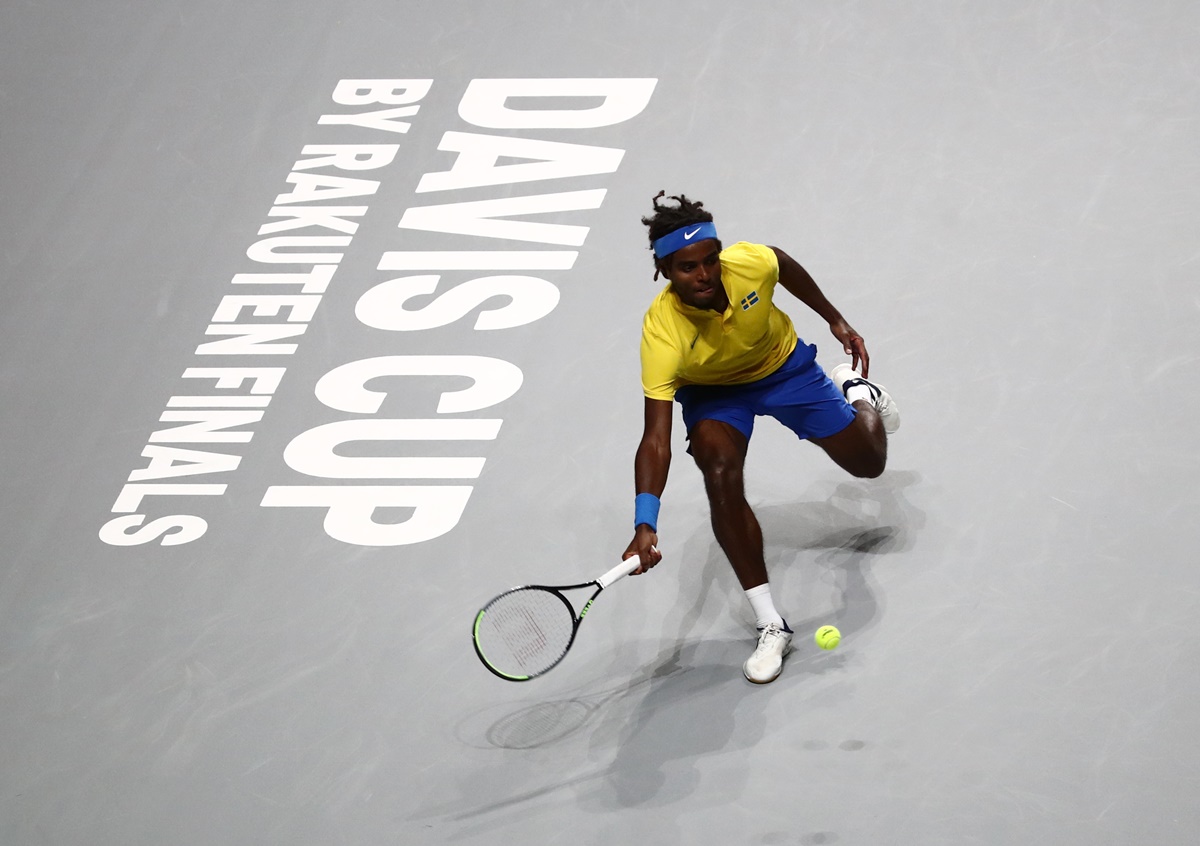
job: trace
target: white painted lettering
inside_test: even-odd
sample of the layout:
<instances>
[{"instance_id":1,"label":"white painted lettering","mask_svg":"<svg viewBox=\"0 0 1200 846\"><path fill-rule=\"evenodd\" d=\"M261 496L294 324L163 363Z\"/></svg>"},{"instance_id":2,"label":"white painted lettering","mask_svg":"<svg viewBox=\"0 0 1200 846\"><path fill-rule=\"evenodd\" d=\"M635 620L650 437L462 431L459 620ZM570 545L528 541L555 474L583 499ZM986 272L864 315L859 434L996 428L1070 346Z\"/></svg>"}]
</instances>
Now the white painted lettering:
<instances>
[{"instance_id":1,"label":"white painted lettering","mask_svg":"<svg viewBox=\"0 0 1200 846\"><path fill-rule=\"evenodd\" d=\"M302 154L317 157L295 161L292 171L303 171L326 167L334 167L342 170L357 171L378 169L391 164L399 150L399 145L369 144L334 144L330 145L305 145L302 149Z\"/></svg>"},{"instance_id":2,"label":"white painted lettering","mask_svg":"<svg viewBox=\"0 0 1200 846\"><path fill-rule=\"evenodd\" d=\"M264 224L258 231L259 236L315 226L351 235L355 234L359 226L358 222L343 219L343 217L361 217L367 210L367 206L290 206L284 207L274 206L268 213L268 217L288 217L293 219Z\"/></svg>"},{"instance_id":3,"label":"white painted lettering","mask_svg":"<svg viewBox=\"0 0 1200 846\"><path fill-rule=\"evenodd\" d=\"M264 507L313 507L327 509L322 527L330 537L346 543L369 546L390 546L416 544L435 539L452 530L460 520L472 491L470 486L330 486L273 486L268 488L261 503ZM380 524L373 519L377 510L389 508L413 509L405 521Z\"/></svg>"},{"instance_id":4,"label":"white painted lettering","mask_svg":"<svg viewBox=\"0 0 1200 846\"><path fill-rule=\"evenodd\" d=\"M271 396L230 396L210 395L206 396L192 395L177 395L169 398L167 408L265 408L270 404Z\"/></svg>"},{"instance_id":5,"label":"white painted lettering","mask_svg":"<svg viewBox=\"0 0 1200 846\"><path fill-rule=\"evenodd\" d=\"M516 365L500 359L475 356L384 356L347 363L331 370L320 379L315 388L316 397L328 407L350 413L373 414L378 412L387 396L387 392L369 391L364 387L369 380L386 376L464 376L473 379L473 384L466 389L442 392L436 413L449 414L469 412L491 407L509 398L519 390L523 381L523 374Z\"/></svg>"},{"instance_id":6,"label":"white painted lettering","mask_svg":"<svg viewBox=\"0 0 1200 846\"><path fill-rule=\"evenodd\" d=\"M625 150L576 144L458 132L445 132L438 149L444 151L455 151L460 153L449 171L424 174L416 189L417 193L581 176L616 172ZM500 158L530 159L532 163L497 165Z\"/></svg>"},{"instance_id":7,"label":"white painted lettering","mask_svg":"<svg viewBox=\"0 0 1200 846\"><path fill-rule=\"evenodd\" d=\"M140 513L111 519L100 529L99 536L104 543L116 546L132 546L145 544L161 537L160 546L171 546L189 543L203 536L207 528L207 522L198 516L190 515L174 515L153 520L143 528L133 533L128 530L140 527L146 516Z\"/></svg>"},{"instance_id":8,"label":"white painted lettering","mask_svg":"<svg viewBox=\"0 0 1200 846\"><path fill-rule=\"evenodd\" d=\"M311 321L322 298L318 295L225 295L212 316L213 322L237 322L244 308L252 308L251 315L278 317L281 309L289 309L288 322L306 323Z\"/></svg>"},{"instance_id":9,"label":"white painted lettering","mask_svg":"<svg viewBox=\"0 0 1200 846\"><path fill-rule=\"evenodd\" d=\"M496 220L491 218L599 208L606 194L605 188L569 192L408 208L398 224L399 228L575 246L582 245L590 228L584 226Z\"/></svg>"},{"instance_id":10,"label":"white painted lettering","mask_svg":"<svg viewBox=\"0 0 1200 846\"><path fill-rule=\"evenodd\" d=\"M197 347L195 354L200 355L289 355L295 353L297 344L274 344L265 342L278 340L303 334L307 328L307 324L251 324L247 325L225 324L211 324L206 330L206 335L224 335L233 336L223 340L208 342Z\"/></svg>"},{"instance_id":11,"label":"white painted lettering","mask_svg":"<svg viewBox=\"0 0 1200 846\"><path fill-rule=\"evenodd\" d=\"M204 368L187 368L182 374L184 378L214 379L216 389L238 389L248 380L252 380L251 394L274 394L282 380L286 368L278 367L256 368L228 367L206 367Z\"/></svg>"},{"instance_id":12,"label":"white painted lettering","mask_svg":"<svg viewBox=\"0 0 1200 846\"><path fill-rule=\"evenodd\" d=\"M324 125L347 125L398 133L407 133L411 127L411 123L395 119L402 117L412 117L418 113L420 105L411 106L354 114L330 114L322 115L318 122Z\"/></svg>"},{"instance_id":13,"label":"white painted lettering","mask_svg":"<svg viewBox=\"0 0 1200 846\"><path fill-rule=\"evenodd\" d=\"M353 240L348 236L277 236L257 241L247 249L246 254L250 259L261 263L310 264L337 263L341 261L344 253L299 253L279 252L282 248L299 247L346 246Z\"/></svg>"},{"instance_id":14,"label":"white painted lettering","mask_svg":"<svg viewBox=\"0 0 1200 846\"><path fill-rule=\"evenodd\" d=\"M232 284L247 285L273 285L296 284L301 285L301 291L305 293L324 293L337 269L337 265L316 265L308 272L258 273L243 273L235 275L232 280Z\"/></svg>"},{"instance_id":15,"label":"white painted lettering","mask_svg":"<svg viewBox=\"0 0 1200 846\"><path fill-rule=\"evenodd\" d=\"M378 266L380 270L570 270L578 257L578 251L563 251L541 250L537 251L390 251L383 254Z\"/></svg>"},{"instance_id":16,"label":"white painted lettering","mask_svg":"<svg viewBox=\"0 0 1200 846\"><path fill-rule=\"evenodd\" d=\"M222 430L257 422L263 418L263 411L217 410L199 410L195 411L165 411L160 417L160 422L184 422L189 424L153 432L148 440L152 443L210 443L249 442L254 432L226 432Z\"/></svg>"},{"instance_id":17,"label":"white painted lettering","mask_svg":"<svg viewBox=\"0 0 1200 846\"><path fill-rule=\"evenodd\" d=\"M414 331L446 326L458 320L493 297L505 297L510 301L502 307L486 310L479 314L474 326L476 330L505 329L532 323L553 311L560 299L559 289L544 279L526 276L495 276L481 278L462 283L450 289L422 308L409 310L404 307L411 298L433 294L441 277L434 275L398 278L378 284L363 294L356 305L355 313L361 323L375 328L396 331Z\"/></svg>"},{"instance_id":18,"label":"white painted lettering","mask_svg":"<svg viewBox=\"0 0 1200 846\"><path fill-rule=\"evenodd\" d=\"M365 105L369 104L402 105L418 102L427 95L433 83L433 79L343 79L336 84L332 97L333 101L342 105Z\"/></svg>"},{"instance_id":19,"label":"white painted lettering","mask_svg":"<svg viewBox=\"0 0 1200 846\"><path fill-rule=\"evenodd\" d=\"M533 79L476 79L471 81L459 105L459 115L466 121L478 127L502 129L581 129L614 125L629 120L643 111L648 104L657 82L655 78ZM512 98L547 98L601 98L601 103L590 108L533 110L508 108L507 101Z\"/></svg>"},{"instance_id":20,"label":"white painted lettering","mask_svg":"<svg viewBox=\"0 0 1200 846\"><path fill-rule=\"evenodd\" d=\"M293 172L287 177L286 181L296 186L290 193L277 195L273 205L283 205L319 201L323 202L376 194L380 182L357 178Z\"/></svg>"},{"instance_id":21,"label":"white painted lettering","mask_svg":"<svg viewBox=\"0 0 1200 846\"><path fill-rule=\"evenodd\" d=\"M478 477L486 460L481 457L347 457L336 454L336 448L347 443L369 441L456 440L495 440L502 422L498 419L463 419L444 418L427 420L415 419L385 420L363 419L339 421L314 427L295 437L284 450L284 460L293 470L315 477L345 479L420 478L433 479L469 479Z\"/></svg>"},{"instance_id":22,"label":"white painted lettering","mask_svg":"<svg viewBox=\"0 0 1200 846\"><path fill-rule=\"evenodd\" d=\"M127 483L122 489L110 511L117 513L135 512L145 496L218 496L224 494L227 486L223 484L141 484Z\"/></svg>"},{"instance_id":23,"label":"white painted lettering","mask_svg":"<svg viewBox=\"0 0 1200 846\"><path fill-rule=\"evenodd\" d=\"M236 469L242 460L240 456L180 448L149 445L142 451L142 457L151 459L148 466L131 472L127 481L136 482L231 471Z\"/></svg>"}]
</instances>

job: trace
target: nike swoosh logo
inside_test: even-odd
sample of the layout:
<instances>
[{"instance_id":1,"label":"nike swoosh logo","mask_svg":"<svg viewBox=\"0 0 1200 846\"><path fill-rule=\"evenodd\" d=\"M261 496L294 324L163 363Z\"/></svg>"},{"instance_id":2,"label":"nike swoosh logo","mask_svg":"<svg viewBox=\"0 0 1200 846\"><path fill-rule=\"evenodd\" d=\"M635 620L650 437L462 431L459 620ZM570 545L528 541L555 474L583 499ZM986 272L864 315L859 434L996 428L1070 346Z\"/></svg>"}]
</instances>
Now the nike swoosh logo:
<instances>
[{"instance_id":1,"label":"nike swoosh logo","mask_svg":"<svg viewBox=\"0 0 1200 846\"><path fill-rule=\"evenodd\" d=\"M693 237L702 229L698 227L698 228L689 233L684 233L684 239L689 240Z\"/></svg>"},{"instance_id":2,"label":"nike swoosh logo","mask_svg":"<svg viewBox=\"0 0 1200 846\"><path fill-rule=\"evenodd\" d=\"M691 343L690 348L690 349L694 349L694 347L700 336L700 335L699 331Z\"/></svg>"}]
</instances>

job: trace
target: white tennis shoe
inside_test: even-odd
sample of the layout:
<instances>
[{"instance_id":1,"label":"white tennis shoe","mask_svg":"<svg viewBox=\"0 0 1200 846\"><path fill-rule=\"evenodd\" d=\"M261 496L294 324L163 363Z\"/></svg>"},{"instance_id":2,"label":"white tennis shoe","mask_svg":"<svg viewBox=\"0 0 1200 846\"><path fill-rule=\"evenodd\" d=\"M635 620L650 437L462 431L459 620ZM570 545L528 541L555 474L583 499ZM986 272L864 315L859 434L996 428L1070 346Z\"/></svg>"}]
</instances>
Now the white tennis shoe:
<instances>
[{"instance_id":1,"label":"white tennis shoe","mask_svg":"<svg viewBox=\"0 0 1200 846\"><path fill-rule=\"evenodd\" d=\"M898 407L888 392L883 386L862 377L847 363L843 362L835 366L829 373L830 378L845 396L848 389L857 385L866 386L870 392L872 404L880 416L885 431L889 434L894 433L900 427L900 415Z\"/></svg>"},{"instance_id":2,"label":"white tennis shoe","mask_svg":"<svg viewBox=\"0 0 1200 846\"><path fill-rule=\"evenodd\" d=\"M793 632L786 628L786 622L783 627L769 622L760 632L756 649L744 664L743 671L746 678L752 683L763 684L774 681L781 673L784 655L789 651Z\"/></svg>"}]
</instances>

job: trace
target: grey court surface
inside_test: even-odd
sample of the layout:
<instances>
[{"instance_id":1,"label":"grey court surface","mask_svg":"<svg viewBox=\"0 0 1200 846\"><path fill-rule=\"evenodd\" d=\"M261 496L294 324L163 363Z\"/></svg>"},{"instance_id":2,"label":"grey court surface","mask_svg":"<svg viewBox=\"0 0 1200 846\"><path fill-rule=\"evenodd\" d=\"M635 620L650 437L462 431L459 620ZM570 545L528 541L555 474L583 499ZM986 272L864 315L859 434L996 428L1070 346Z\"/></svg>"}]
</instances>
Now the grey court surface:
<instances>
[{"instance_id":1,"label":"grey court surface","mask_svg":"<svg viewBox=\"0 0 1200 846\"><path fill-rule=\"evenodd\" d=\"M4 4L0 11L0 360L3 516L0 520L0 844L728 843L737 844L1193 844L1200 840L1200 594L1196 425L1200 251L1200 7L1190 2L770 2L157 2ZM777 244L802 262L869 343L874 375L891 389L905 415L882 479L856 480L767 420L749 450L749 493L763 523L777 599L801 638L776 684L751 687L739 670L754 641L749 610L710 532L704 495L679 431L662 517L663 566L604 594L563 666L535 683L503 683L478 665L467 634L475 610L497 590L526 581L583 581L611 567L631 537L633 452L642 425L637 355L641 315L656 290L640 218L659 188L705 200L725 239ZM819 319L794 300L783 303L830 368L841 356ZM842 628L843 646L822 654L809 637L824 622Z\"/></svg>"}]
</instances>

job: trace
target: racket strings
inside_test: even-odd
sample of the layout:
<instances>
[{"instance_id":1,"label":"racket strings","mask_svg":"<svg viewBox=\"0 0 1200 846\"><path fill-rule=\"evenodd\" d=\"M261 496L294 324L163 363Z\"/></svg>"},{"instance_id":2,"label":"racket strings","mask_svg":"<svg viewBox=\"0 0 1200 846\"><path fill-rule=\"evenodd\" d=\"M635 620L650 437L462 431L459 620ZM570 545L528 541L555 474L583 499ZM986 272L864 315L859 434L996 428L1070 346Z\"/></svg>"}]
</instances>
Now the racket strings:
<instances>
[{"instance_id":1,"label":"racket strings","mask_svg":"<svg viewBox=\"0 0 1200 846\"><path fill-rule=\"evenodd\" d=\"M534 675L544 671L559 661L569 647L574 632L574 616L567 604L556 594L540 589L522 589L503 595L488 606L479 622L477 640L481 651L488 663L501 672L514 675Z\"/></svg>"}]
</instances>

